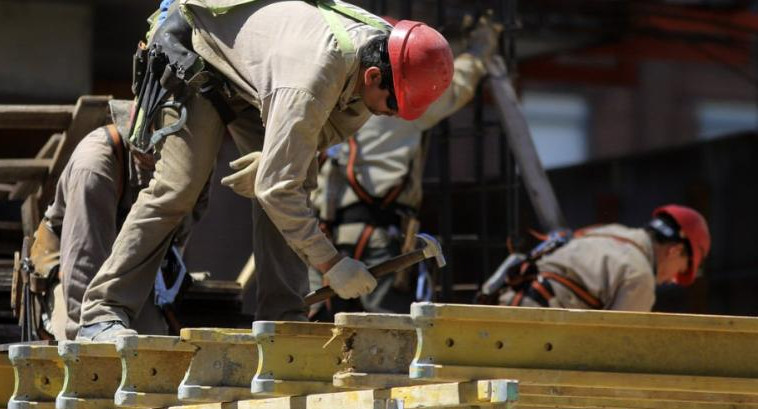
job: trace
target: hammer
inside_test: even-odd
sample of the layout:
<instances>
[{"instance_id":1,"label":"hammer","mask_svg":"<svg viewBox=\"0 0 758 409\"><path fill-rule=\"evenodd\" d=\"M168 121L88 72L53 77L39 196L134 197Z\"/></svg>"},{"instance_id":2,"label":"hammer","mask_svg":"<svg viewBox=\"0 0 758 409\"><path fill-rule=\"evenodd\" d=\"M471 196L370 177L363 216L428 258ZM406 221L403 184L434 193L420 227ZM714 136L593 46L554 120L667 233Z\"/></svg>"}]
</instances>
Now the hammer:
<instances>
[{"instance_id":1,"label":"hammer","mask_svg":"<svg viewBox=\"0 0 758 409\"><path fill-rule=\"evenodd\" d=\"M438 267L443 267L446 263L441 246L438 241L428 234L420 233L415 236L425 244L422 248L400 255L375 265L369 268L369 272L376 278L407 268L417 263L427 259L434 258ZM328 285L308 294L304 299L305 306L309 306L318 302L323 301L335 295L334 290Z\"/></svg>"}]
</instances>

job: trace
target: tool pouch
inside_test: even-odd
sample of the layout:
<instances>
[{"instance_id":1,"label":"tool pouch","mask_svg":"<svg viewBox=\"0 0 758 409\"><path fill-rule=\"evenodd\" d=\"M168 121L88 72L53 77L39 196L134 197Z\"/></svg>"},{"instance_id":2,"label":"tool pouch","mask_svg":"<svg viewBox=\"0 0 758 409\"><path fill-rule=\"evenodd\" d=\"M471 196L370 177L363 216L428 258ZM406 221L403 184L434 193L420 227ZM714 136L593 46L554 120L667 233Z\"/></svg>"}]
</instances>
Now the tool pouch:
<instances>
[{"instance_id":1,"label":"tool pouch","mask_svg":"<svg viewBox=\"0 0 758 409\"><path fill-rule=\"evenodd\" d=\"M34 270L30 275L30 288L33 293L44 294L48 289L53 281L58 280L58 273L60 265L60 239L49 224L44 218L39 225L34 237L33 243L30 250L30 260L34 266Z\"/></svg>"}]
</instances>

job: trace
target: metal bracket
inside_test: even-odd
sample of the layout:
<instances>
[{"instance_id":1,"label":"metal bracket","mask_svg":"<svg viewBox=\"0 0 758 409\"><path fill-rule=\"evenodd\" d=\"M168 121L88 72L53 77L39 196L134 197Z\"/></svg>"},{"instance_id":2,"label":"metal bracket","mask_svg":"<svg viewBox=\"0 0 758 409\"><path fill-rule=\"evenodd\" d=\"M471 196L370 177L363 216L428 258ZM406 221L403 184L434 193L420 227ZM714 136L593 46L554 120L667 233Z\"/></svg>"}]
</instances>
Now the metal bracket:
<instances>
[{"instance_id":1,"label":"metal bracket","mask_svg":"<svg viewBox=\"0 0 758 409\"><path fill-rule=\"evenodd\" d=\"M234 329L182 329L180 339L198 348L192 360L188 370L178 389L178 396L180 400L190 402L227 402L253 398L250 388L251 382L258 365L258 352L255 338L250 330Z\"/></svg>"},{"instance_id":2,"label":"metal bracket","mask_svg":"<svg viewBox=\"0 0 758 409\"><path fill-rule=\"evenodd\" d=\"M62 359L58 355L57 347L48 345L33 345L17 344L9 347L9 359L13 366L16 380L13 395L8 402L8 409L28 409L32 408L45 409L55 407L55 399L62 388L64 379L64 368Z\"/></svg>"},{"instance_id":3,"label":"metal bracket","mask_svg":"<svg viewBox=\"0 0 758 409\"><path fill-rule=\"evenodd\" d=\"M56 409L79 409L102 408L113 406L114 395L121 380L121 363L114 344L110 343L96 343L64 341L58 345L58 353L65 365L65 381L62 390L56 400Z\"/></svg>"},{"instance_id":4,"label":"metal bracket","mask_svg":"<svg viewBox=\"0 0 758 409\"><path fill-rule=\"evenodd\" d=\"M253 332L258 344L259 367L251 383L251 392L267 396L296 396L309 394L334 392L339 390L332 385L332 378L341 363L341 350L342 344L333 331L335 327L328 323L255 321L253 325Z\"/></svg>"},{"instance_id":5,"label":"metal bracket","mask_svg":"<svg viewBox=\"0 0 758 409\"><path fill-rule=\"evenodd\" d=\"M181 341L179 337L134 335L119 337L116 343L116 349L121 357L122 367L122 381L116 392L114 401L116 405L141 408L157 408L180 404L177 390L189 366L197 347Z\"/></svg>"}]
</instances>

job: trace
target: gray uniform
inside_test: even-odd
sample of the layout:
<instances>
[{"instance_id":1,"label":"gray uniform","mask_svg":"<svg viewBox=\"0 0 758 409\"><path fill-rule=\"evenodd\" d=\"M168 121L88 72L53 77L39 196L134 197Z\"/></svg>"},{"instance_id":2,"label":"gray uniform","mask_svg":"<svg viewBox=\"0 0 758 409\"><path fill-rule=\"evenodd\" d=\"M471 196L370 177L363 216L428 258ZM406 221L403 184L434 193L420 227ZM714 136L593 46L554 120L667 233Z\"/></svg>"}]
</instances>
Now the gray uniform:
<instances>
[{"instance_id":1,"label":"gray uniform","mask_svg":"<svg viewBox=\"0 0 758 409\"><path fill-rule=\"evenodd\" d=\"M539 271L553 272L569 278L581 285L602 303L604 310L650 311L655 301L654 254L652 240L644 229L635 229L615 224L588 229L583 237L572 239L567 245L544 257L537 263ZM557 282L550 280L550 284L556 295L550 301L550 307L586 309L591 307ZM503 304L508 305L515 295L514 290L508 290L501 299ZM525 296L522 306L540 306L537 302ZM621 240L611 236L621 237Z\"/></svg>"},{"instance_id":2,"label":"gray uniform","mask_svg":"<svg viewBox=\"0 0 758 409\"><path fill-rule=\"evenodd\" d=\"M104 128L98 128L83 138L74 151L63 171L57 184L54 201L44 214L53 228L60 232L60 274L65 302L56 304L53 313L53 321L62 321L53 323L54 327L65 326L65 337L73 340L78 329L82 297L87 286L109 254L119 229L140 188L119 178L128 178L128 172L114 154L114 147L109 141L110 137ZM160 312L154 304L149 303L139 311L139 318L135 320L135 326L145 333L164 334L167 328ZM111 106L113 121L122 137L128 133L128 101L112 101ZM67 314L59 314L56 310L62 306L66 309ZM123 185L123 191L119 194L118 183ZM63 334L55 334L58 339Z\"/></svg>"},{"instance_id":3,"label":"gray uniform","mask_svg":"<svg viewBox=\"0 0 758 409\"><path fill-rule=\"evenodd\" d=\"M312 265L326 262L338 254L336 249L318 228L318 222L309 204L309 194L316 184L316 152L353 134L368 118L369 113L362 101L354 96L360 65L355 54L343 54L332 31L320 11L312 4L302 1L261 1L237 6L221 14L211 12L210 8L230 6L241 1L217 0L182 0L183 11L193 26L194 50L227 79L238 94L231 102L239 117L227 127L243 154L262 147L262 156L256 180L257 199L253 204L253 238L256 261L257 304L256 319L305 320L302 298L308 289L307 268L301 259ZM114 245L113 252L87 290L82 310L82 324L90 324L110 320L122 320L128 325L150 292L144 281L156 268L181 217L189 212L213 166L225 129L216 111L206 99L194 95L187 100L188 119L182 130L165 138L153 180L141 193ZM369 40L385 32L339 15L356 51ZM167 115L166 123L176 120Z\"/></svg>"},{"instance_id":4,"label":"gray uniform","mask_svg":"<svg viewBox=\"0 0 758 409\"><path fill-rule=\"evenodd\" d=\"M352 166L357 181L368 194L375 198L382 198L395 187L406 181L395 202L409 209L416 210L421 206L424 159L421 147L422 133L465 106L474 96L478 82L486 72L483 61L465 52L455 59L453 81L444 94L417 120L409 121L394 117L372 116L355 135L355 158ZM333 157L325 162L319 174L319 187L314 193L314 202L318 207L321 219L329 222L334 221L339 212L362 201L350 186L348 178L348 166L350 159L350 147L346 142L331 149ZM362 258L368 265L376 264L398 254L400 249L398 226L377 226L372 232ZM335 245L348 247L356 245L364 228L365 223L342 223L334 226L332 232ZM384 312L379 299L388 292L392 277L381 281L378 289L371 295L364 297L364 306L371 311ZM312 287L322 285L318 272L311 270ZM388 299L383 304L403 303L402 301ZM397 305L401 309L407 309L407 305Z\"/></svg>"}]
</instances>

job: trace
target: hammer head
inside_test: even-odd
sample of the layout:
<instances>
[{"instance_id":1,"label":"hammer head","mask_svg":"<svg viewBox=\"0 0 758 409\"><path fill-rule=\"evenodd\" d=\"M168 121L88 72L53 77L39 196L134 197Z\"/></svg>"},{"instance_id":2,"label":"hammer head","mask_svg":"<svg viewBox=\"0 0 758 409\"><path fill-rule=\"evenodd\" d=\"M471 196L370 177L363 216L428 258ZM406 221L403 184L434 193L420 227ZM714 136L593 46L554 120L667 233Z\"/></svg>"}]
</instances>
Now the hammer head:
<instances>
[{"instance_id":1,"label":"hammer head","mask_svg":"<svg viewBox=\"0 0 758 409\"><path fill-rule=\"evenodd\" d=\"M428 259L429 258L434 258L436 262L438 267L442 267L446 265L446 262L442 250L440 243L436 239L429 235L424 233L417 233L416 238L424 243L424 247L422 248L424 257Z\"/></svg>"}]
</instances>

